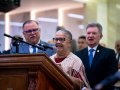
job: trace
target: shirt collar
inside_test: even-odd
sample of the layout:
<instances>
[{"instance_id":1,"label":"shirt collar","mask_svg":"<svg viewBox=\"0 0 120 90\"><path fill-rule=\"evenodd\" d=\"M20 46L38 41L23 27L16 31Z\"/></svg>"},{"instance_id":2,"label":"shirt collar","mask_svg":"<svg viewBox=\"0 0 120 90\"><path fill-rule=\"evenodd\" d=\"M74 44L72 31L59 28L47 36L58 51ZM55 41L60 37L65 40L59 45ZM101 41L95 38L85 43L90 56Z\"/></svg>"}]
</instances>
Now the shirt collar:
<instances>
[{"instance_id":1,"label":"shirt collar","mask_svg":"<svg viewBox=\"0 0 120 90\"><path fill-rule=\"evenodd\" d=\"M92 48L88 46L88 52L90 49L94 49L96 52L98 45L96 45L96 46Z\"/></svg>"}]
</instances>

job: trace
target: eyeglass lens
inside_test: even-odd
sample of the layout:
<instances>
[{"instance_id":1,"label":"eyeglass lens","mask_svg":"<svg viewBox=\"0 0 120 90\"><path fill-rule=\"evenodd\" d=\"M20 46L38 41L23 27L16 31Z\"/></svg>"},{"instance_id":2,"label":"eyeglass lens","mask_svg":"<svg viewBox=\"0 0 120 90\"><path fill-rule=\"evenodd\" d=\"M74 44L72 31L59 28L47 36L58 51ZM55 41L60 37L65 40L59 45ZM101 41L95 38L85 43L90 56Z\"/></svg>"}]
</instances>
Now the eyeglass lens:
<instances>
[{"instance_id":1,"label":"eyeglass lens","mask_svg":"<svg viewBox=\"0 0 120 90\"><path fill-rule=\"evenodd\" d=\"M57 42L57 41L64 42L65 40L65 38L53 38L53 40Z\"/></svg>"},{"instance_id":2,"label":"eyeglass lens","mask_svg":"<svg viewBox=\"0 0 120 90\"><path fill-rule=\"evenodd\" d=\"M37 28L35 29L33 29L25 31L23 32L28 33L36 32L40 29Z\"/></svg>"}]
</instances>

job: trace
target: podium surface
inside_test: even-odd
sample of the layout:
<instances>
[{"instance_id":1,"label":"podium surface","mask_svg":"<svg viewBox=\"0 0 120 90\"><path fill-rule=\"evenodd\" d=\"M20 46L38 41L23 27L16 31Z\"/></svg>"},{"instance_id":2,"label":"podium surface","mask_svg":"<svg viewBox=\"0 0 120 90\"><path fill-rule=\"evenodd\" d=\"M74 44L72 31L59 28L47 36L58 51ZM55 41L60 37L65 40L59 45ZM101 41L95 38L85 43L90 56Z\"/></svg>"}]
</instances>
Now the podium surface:
<instances>
[{"instance_id":1,"label":"podium surface","mask_svg":"<svg viewBox=\"0 0 120 90\"><path fill-rule=\"evenodd\" d=\"M73 83L69 77L64 73L53 63L51 59L44 54L17 54L9 55L5 54L7 55L0 55L0 90L74 90Z\"/></svg>"}]
</instances>

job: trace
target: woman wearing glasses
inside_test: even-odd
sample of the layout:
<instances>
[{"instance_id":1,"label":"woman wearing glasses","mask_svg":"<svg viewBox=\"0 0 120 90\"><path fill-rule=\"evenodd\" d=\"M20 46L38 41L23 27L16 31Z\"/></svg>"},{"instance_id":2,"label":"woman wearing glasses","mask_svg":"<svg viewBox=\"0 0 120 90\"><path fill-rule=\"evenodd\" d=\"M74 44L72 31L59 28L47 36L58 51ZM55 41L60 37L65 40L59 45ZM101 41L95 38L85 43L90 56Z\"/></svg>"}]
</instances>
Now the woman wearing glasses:
<instances>
[{"instance_id":1,"label":"woman wearing glasses","mask_svg":"<svg viewBox=\"0 0 120 90\"><path fill-rule=\"evenodd\" d=\"M84 87L87 87L83 90L87 90L88 87L89 89L90 88L86 77L85 72L84 66L81 60L79 59L81 58L79 58L71 52L71 48L72 34L68 31L63 29L58 31L57 31L54 40L53 38L56 48L56 53L50 57L56 65L57 64L66 74L67 75L72 79L74 83L76 88L78 89L76 90L80 90Z\"/></svg>"}]
</instances>

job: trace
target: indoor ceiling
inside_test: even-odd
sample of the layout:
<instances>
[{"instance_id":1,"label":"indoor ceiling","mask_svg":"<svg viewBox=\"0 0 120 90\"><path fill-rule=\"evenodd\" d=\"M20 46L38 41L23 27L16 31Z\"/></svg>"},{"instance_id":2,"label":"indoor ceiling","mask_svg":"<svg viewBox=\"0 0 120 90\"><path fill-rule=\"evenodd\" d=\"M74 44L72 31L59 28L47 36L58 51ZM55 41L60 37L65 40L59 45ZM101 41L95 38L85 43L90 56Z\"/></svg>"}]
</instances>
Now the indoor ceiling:
<instances>
[{"instance_id":1,"label":"indoor ceiling","mask_svg":"<svg viewBox=\"0 0 120 90\"><path fill-rule=\"evenodd\" d=\"M75 0L21 0L21 3L20 7L17 8L13 10L12 10L8 12L14 14L12 13L17 13L29 11L35 10L33 11L39 10L40 11L52 9L59 8L72 8L81 7L84 5L82 3L74 1Z\"/></svg>"}]
</instances>

